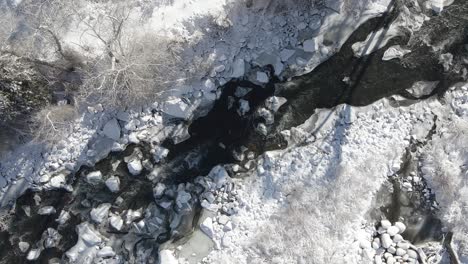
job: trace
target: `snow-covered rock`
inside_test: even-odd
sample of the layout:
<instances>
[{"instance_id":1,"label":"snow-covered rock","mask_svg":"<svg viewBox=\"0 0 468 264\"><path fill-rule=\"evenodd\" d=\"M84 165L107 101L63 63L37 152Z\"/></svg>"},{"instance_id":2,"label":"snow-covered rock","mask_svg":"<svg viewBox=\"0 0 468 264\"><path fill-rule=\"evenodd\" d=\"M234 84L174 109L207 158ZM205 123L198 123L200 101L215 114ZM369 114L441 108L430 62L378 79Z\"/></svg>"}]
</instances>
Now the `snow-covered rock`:
<instances>
[{"instance_id":1,"label":"snow-covered rock","mask_svg":"<svg viewBox=\"0 0 468 264\"><path fill-rule=\"evenodd\" d=\"M127 167L130 173L131 174L135 176L139 175L142 172L143 168L142 164L140 159L135 159L137 158L133 159L127 163Z\"/></svg>"},{"instance_id":2,"label":"snow-covered rock","mask_svg":"<svg viewBox=\"0 0 468 264\"><path fill-rule=\"evenodd\" d=\"M394 226L398 228L399 229L398 233L400 234L404 232L406 229L406 225L404 223L400 222L395 222Z\"/></svg>"},{"instance_id":3,"label":"snow-covered rock","mask_svg":"<svg viewBox=\"0 0 468 264\"><path fill-rule=\"evenodd\" d=\"M26 260L32 261L38 259L41 253L41 250L39 249L31 249L28 253L26 258L28 259Z\"/></svg>"},{"instance_id":4,"label":"snow-covered rock","mask_svg":"<svg viewBox=\"0 0 468 264\"><path fill-rule=\"evenodd\" d=\"M169 150L165 148L158 146L156 146L153 151L153 157L155 162L158 163L162 161L162 160L166 158L169 153Z\"/></svg>"},{"instance_id":5,"label":"snow-covered rock","mask_svg":"<svg viewBox=\"0 0 468 264\"><path fill-rule=\"evenodd\" d=\"M229 175L224 167L220 165L218 165L212 169L208 175L209 178L211 178L216 187L216 188L220 188L230 179Z\"/></svg>"},{"instance_id":6,"label":"snow-covered rock","mask_svg":"<svg viewBox=\"0 0 468 264\"><path fill-rule=\"evenodd\" d=\"M99 171L95 171L88 173L86 176L86 180L89 184L93 184L94 185L100 183L102 180L102 173Z\"/></svg>"},{"instance_id":7,"label":"snow-covered rock","mask_svg":"<svg viewBox=\"0 0 468 264\"><path fill-rule=\"evenodd\" d=\"M59 246L60 242L62 238L58 231L52 228L47 228L43 235L44 243L44 247L47 248L53 248Z\"/></svg>"},{"instance_id":8,"label":"snow-covered rock","mask_svg":"<svg viewBox=\"0 0 468 264\"><path fill-rule=\"evenodd\" d=\"M391 222L387 220L382 220L380 223L381 227L385 230L386 230L390 227L392 226Z\"/></svg>"},{"instance_id":9,"label":"snow-covered rock","mask_svg":"<svg viewBox=\"0 0 468 264\"><path fill-rule=\"evenodd\" d=\"M20 251L24 253L29 249L30 245L28 242L27 242L22 241L18 243L18 248L19 246Z\"/></svg>"},{"instance_id":10,"label":"snow-covered rock","mask_svg":"<svg viewBox=\"0 0 468 264\"><path fill-rule=\"evenodd\" d=\"M63 209L60 213L59 217L55 220L60 225L64 225L71 217L69 213L70 212L68 212L64 210Z\"/></svg>"},{"instance_id":11,"label":"snow-covered rock","mask_svg":"<svg viewBox=\"0 0 468 264\"><path fill-rule=\"evenodd\" d=\"M109 219L109 224L115 229L119 231L122 229L123 225L123 219L118 215L112 215Z\"/></svg>"},{"instance_id":12,"label":"snow-covered rock","mask_svg":"<svg viewBox=\"0 0 468 264\"><path fill-rule=\"evenodd\" d=\"M104 258L113 257L115 256L115 252L113 251L112 247L108 246L103 247L100 251L99 249L99 252L97 254L98 257Z\"/></svg>"},{"instance_id":13,"label":"snow-covered rock","mask_svg":"<svg viewBox=\"0 0 468 264\"><path fill-rule=\"evenodd\" d=\"M382 247L386 249L387 249L391 246L393 242L389 234L385 233L380 236L380 240L382 244Z\"/></svg>"},{"instance_id":14,"label":"snow-covered rock","mask_svg":"<svg viewBox=\"0 0 468 264\"><path fill-rule=\"evenodd\" d=\"M214 231L215 233L213 226L213 222L211 217L207 217L200 225L200 229L209 237L213 239L214 235Z\"/></svg>"},{"instance_id":15,"label":"snow-covered rock","mask_svg":"<svg viewBox=\"0 0 468 264\"><path fill-rule=\"evenodd\" d=\"M385 52L382 58L383 61L386 61L391 60L396 58L397 59L403 58L405 55L411 52L411 50L402 48L400 45L396 45L388 48Z\"/></svg>"},{"instance_id":16,"label":"snow-covered rock","mask_svg":"<svg viewBox=\"0 0 468 264\"><path fill-rule=\"evenodd\" d=\"M93 221L99 224L104 221L107 217L109 213L110 207L111 209L111 204L109 203L104 203L102 204L101 204L97 207L92 209L90 213L90 216Z\"/></svg>"},{"instance_id":17,"label":"snow-covered rock","mask_svg":"<svg viewBox=\"0 0 468 264\"><path fill-rule=\"evenodd\" d=\"M388 232L386 233L393 237L394 236L399 233L399 228L395 226L393 226L389 227L386 231Z\"/></svg>"},{"instance_id":18,"label":"snow-covered rock","mask_svg":"<svg viewBox=\"0 0 468 264\"><path fill-rule=\"evenodd\" d=\"M50 179L49 185L52 189L56 189L63 188L66 184L66 178L65 174L61 173L55 176Z\"/></svg>"},{"instance_id":19,"label":"snow-covered rock","mask_svg":"<svg viewBox=\"0 0 468 264\"><path fill-rule=\"evenodd\" d=\"M99 233L87 222L83 222L76 227L76 231L78 235L78 240L76 244L72 248L68 250L65 254L70 261L73 262L77 261L79 259L87 259L85 258L91 259L97 254L98 250L97 245L103 241Z\"/></svg>"},{"instance_id":20,"label":"snow-covered rock","mask_svg":"<svg viewBox=\"0 0 468 264\"><path fill-rule=\"evenodd\" d=\"M106 185L108 189L112 192L118 192L120 189L120 180L118 176L110 176L105 182Z\"/></svg>"}]
</instances>

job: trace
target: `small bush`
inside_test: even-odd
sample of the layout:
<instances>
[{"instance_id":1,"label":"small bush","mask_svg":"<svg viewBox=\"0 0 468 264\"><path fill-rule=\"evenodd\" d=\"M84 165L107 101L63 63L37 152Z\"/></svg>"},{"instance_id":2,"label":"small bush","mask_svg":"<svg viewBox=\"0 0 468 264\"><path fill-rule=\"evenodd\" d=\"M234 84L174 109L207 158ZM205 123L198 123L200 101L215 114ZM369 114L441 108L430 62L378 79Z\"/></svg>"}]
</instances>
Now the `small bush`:
<instances>
[{"instance_id":1,"label":"small bush","mask_svg":"<svg viewBox=\"0 0 468 264\"><path fill-rule=\"evenodd\" d=\"M70 132L72 128L72 123L75 119L77 115L77 111L73 106L69 105L58 105L56 106L50 105L47 107L45 107L35 115L32 119L32 134L35 135L34 140L37 142L44 142L52 145L61 139L66 132Z\"/></svg>"}]
</instances>

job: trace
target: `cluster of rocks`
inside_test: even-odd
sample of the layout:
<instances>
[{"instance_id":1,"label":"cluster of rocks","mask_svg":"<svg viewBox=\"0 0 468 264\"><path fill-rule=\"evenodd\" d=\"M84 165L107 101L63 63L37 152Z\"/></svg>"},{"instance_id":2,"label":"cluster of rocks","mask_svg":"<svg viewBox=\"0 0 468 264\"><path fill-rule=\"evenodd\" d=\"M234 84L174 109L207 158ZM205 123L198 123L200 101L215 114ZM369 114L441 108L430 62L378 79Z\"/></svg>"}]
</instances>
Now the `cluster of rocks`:
<instances>
[{"instance_id":1,"label":"cluster of rocks","mask_svg":"<svg viewBox=\"0 0 468 264\"><path fill-rule=\"evenodd\" d=\"M424 263L426 258L424 252L413 245L408 241L403 238L402 234L406 229L406 225L401 222L397 222L392 225L390 221L386 220L382 220L375 236L371 243L363 243L362 248L374 252L374 263L379 264L385 263L389 264L402 263L411 263L415 264Z\"/></svg>"},{"instance_id":2,"label":"cluster of rocks","mask_svg":"<svg viewBox=\"0 0 468 264\"><path fill-rule=\"evenodd\" d=\"M264 107L259 108L257 111L256 115L264 121L258 123L256 129L257 132L265 137L268 133L268 129L274 122L274 113L276 113L280 107L286 103L287 102L286 98L273 96L273 97L268 98L265 102Z\"/></svg>"}]
</instances>

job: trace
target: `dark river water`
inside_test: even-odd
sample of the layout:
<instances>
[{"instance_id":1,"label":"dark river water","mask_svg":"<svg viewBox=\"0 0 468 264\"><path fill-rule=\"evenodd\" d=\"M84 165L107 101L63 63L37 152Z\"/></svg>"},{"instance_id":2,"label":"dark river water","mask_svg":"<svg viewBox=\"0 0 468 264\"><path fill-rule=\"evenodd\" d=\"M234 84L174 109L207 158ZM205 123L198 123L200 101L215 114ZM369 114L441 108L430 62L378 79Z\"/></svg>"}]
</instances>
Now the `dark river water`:
<instances>
[{"instance_id":1,"label":"dark river water","mask_svg":"<svg viewBox=\"0 0 468 264\"><path fill-rule=\"evenodd\" d=\"M166 176L157 180L172 186L192 182L195 176L205 175L217 164L239 163L231 154L244 146L258 155L267 150L283 148L288 145L278 132L301 124L312 115L317 108L330 108L343 103L359 106L366 105L388 96L399 94L407 98L409 103L414 102L414 97L406 91L415 81L440 81L432 95L442 94L448 87L461 80L460 74L445 71L439 63L439 55L448 52L454 54L454 63L462 61L467 52L464 45L468 43L468 23L466 19L468 1L461 0L448 7L441 16L433 16L416 35L410 37L409 33L391 40L386 47L361 58L355 57L351 49L353 43L364 40L370 32L389 25L397 15L397 11L368 21L355 31L339 52L311 72L283 83L274 78L265 88L246 81L231 81L222 88L222 95L208 115L194 121L189 128L191 138L179 144L167 141L162 145L171 151L164 163L160 164L160 174ZM130 176L123 160L138 148L149 158L149 146L143 145L139 146L131 145L123 153L113 153L93 168L84 167L70 179L74 192L59 191L37 192L30 190L18 199L8 230L0 230L0 263L25 263L25 254L20 252L17 245L19 241L26 241L33 245L40 240L43 233L49 227L57 229L63 237L59 247L43 251L37 263L47 263L51 259L60 260L64 252L76 243L77 237L75 226L83 221L83 216L89 213L91 207L82 205L84 199L93 207L105 202L115 204L119 196L125 201L113 207L112 212L122 213L129 209L156 207L152 189L156 181L147 179L148 170L137 177ZM171 214L163 213L165 231L149 237L141 236L145 246L152 245L156 260L158 245L175 237L175 232L179 237L190 231L196 220L200 207L195 199L193 213L185 217L186 225L176 232L169 225ZM256 125L263 120L254 114L256 108L262 105L266 98L273 95L285 97L288 101L275 115L275 121L268 136L259 135L255 130ZM91 186L84 181L83 174L98 169L105 174L119 174L121 181L121 191L111 194L104 185ZM227 108L238 86L253 88L242 98L249 101L251 110L246 116L240 117L236 111L238 100L234 101L232 109ZM401 60L382 61L382 56L387 47L398 44L413 51ZM38 208L33 198L38 194L43 204L52 205L57 209L57 213L49 216L41 216L34 213ZM69 222L61 227L54 221L62 209L74 212ZM422 43L422 39L437 44L444 40L449 40L444 49L436 52ZM390 204L386 212L388 216L397 217L400 206ZM122 236L130 231L100 230L107 235ZM32 214L28 217L23 210L24 206L30 206ZM342 81L346 77L350 78L348 82ZM111 166L120 162L115 169Z\"/></svg>"}]
</instances>

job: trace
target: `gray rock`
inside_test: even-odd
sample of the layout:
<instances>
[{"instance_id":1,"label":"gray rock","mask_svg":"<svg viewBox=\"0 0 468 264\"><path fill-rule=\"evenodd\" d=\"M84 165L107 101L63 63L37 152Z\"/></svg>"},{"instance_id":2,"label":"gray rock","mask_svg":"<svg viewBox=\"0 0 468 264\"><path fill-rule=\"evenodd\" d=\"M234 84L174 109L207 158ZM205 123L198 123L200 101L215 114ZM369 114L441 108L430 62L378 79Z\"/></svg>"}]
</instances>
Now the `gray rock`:
<instances>
[{"instance_id":1,"label":"gray rock","mask_svg":"<svg viewBox=\"0 0 468 264\"><path fill-rule=\"evenodd\" d=\"M104 135L116 141L119 140L121 131L121 129L118 123L117 119L113 118L104 125L103 131Z\"/></svg>"}]
</instances>

